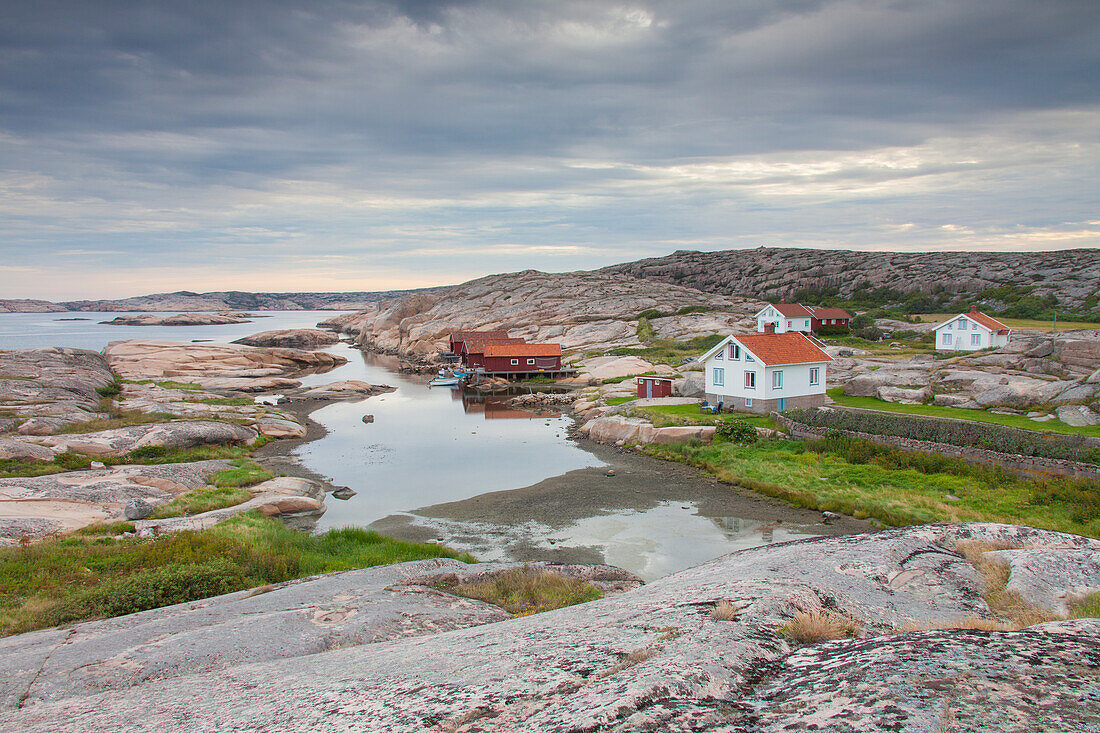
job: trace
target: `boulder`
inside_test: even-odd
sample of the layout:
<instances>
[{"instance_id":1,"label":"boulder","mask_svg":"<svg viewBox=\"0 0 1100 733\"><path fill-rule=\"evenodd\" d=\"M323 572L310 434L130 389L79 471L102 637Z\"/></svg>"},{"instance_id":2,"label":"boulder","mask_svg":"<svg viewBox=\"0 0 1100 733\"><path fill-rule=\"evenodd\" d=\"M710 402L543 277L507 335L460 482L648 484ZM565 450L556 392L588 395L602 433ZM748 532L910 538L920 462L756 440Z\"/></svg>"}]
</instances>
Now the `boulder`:
<instances>
[{"instance_id":1,"label":"boulder","mask_svg":"<svg viewBox=\"0 0 1100 733\"><path fill-rule=\"evenodd\" d=\"M925 387L918 389L909 389L898 387L883 386L878 388L878 398L890 402L905 404L922 404L931 393L931 387Z\"/></svg>"},{"instance_id":2,"label":"boulder","mask_svg":"<svg viewBox=\"0 0 1100 733\"><path fill-rule=\"evenodd\" d=\"M388 385L374 385L358 380L347 380L323 385L306 390L298 396L313 399L357 400L364 399L373 395L394 391L396 389Z\"/></svg>"},{"instance_id":3,"label":"boulder","mask_svg":"<svg viewBox=\"0 0 1100 733\"><path fill-rule=\"evenodd\" d=\"M306 427L289 417L264 416L258 421L256 426L260 434L275 438L304 438L307 433Z\"/></svg>"},{"instance_id":4,"label":"boulder","mask_svg":"<svg viewBox=\"0 0 1100 733\"><path fill-rule=\"evenodd\" d=\"M690 371L683 374L681 378L673 381L673 393L684 397L701 398L705 396L705 376L703 372L699 371Z\"/></svg>"},{"instance_id":5,"label":"boulder","mask_svg":"<svg viewBox=\"0 0 1100 733\"><path fill-rule=\"evenodd\" d=\"M264 331L232 342L232 343L260 347L272 347L314 349L322 348L339 342L339 336L333 332L316 329L285 329L279 330Z\"/></svg>"},{"instance_id":6,"label":"boulder","mask_svg":"<svg viewBox=\"0 0 1100 733\"><path fill-rule=\"evenodd\" d=\"M69 451L96 456L122 456L136 449L146 447L162 447L181 450L206 445L252 444L258 435L254 429L232 423L196 420L192 421L177 421L128 427L90 433L49 436L38 438L36 442L61 452Z\"/></svg>"},{"instance_id":7,"label":"boulder","mask_svg":"<svg viewBox=\"0 0 1100 733\"><path fill-rule=\"evenodd\" d=\"M1063 405L1057 408L1056 413L1059 420L1068 425L1076 427L1085 427L1100 424L1100 414L1098 414L1085 405Z\"/></svg>"},{"instance_id":8,"label":"boulder","mask_svg":"<svg viewBox=\"0 0 1100 733\"><path fill-rule=\"evenodd\" d=\"M880 397L880 390L885 387L890 389L899 388L921 389L929 386L930 376L930 370L921 368L884 368L863 373L856 376L844 385L844 393L851 396L864 397Z\"/></svg>"},{"instance_id":9,"label":"boulder","mask_svg":"<svg viewBox=\"0 0 1100 733\"><path fill-rule=\"evenodd\" d=\"M53 460L56 455L53 451L46 447L19 440L0 438L0 460L34 461L41 462L48 462Z\"/></svg>"},{"instance_id":10,"label":"boulder","mask_svg":"<svg viewBox=\"0 0 1100 733\"><path fill-rule=\"evenodd\" d=\"M618 357L609 356L605 357L598 357L578 363L582 376L587 378L590 383L597 383L603 380L635 375L655 371L653 364L638 357L628 356Z\"/></svg>"},{"instance_id":11,"label":"boulder","mask_svg":"<svg viewBox=\"0 0 1100 733\"><path fill-rule=\"evenodd\" d=\"M142 499L135 498L127 501L124 508L124 515L127 520L140 520L148 517L154 512L154 506L148 502Z\"/></svg>"}]
</instances>

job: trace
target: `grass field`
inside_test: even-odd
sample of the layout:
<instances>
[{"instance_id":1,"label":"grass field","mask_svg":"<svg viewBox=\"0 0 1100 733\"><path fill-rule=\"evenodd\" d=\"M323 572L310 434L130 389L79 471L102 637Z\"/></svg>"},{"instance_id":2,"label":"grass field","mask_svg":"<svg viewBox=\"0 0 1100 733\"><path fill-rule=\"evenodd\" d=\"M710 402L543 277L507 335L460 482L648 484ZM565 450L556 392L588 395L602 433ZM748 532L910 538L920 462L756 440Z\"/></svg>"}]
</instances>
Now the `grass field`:
<instances>
[{"instance_id":1,"label":"grass field","mask_svg":"<svg viewBox=\"0 0 1100 733\"><path fill-rule=\"evenodd\" d=\"M1024 319L993 316L1010 328L1016 330L1025 330L1049 332L1053 327L1053 322L1030 319ZM1100 322L1082 321L1058 321L1058 331L1064 331L1086 329L1100 329ZM934 314L919 314L915 316L923 322L928 323L940 323L960 314L958 313L938 313Z\"/></svg>"},{"instance_id":2,"label":"grass field","mask_svg":"<svg viewBox=\"0 0 1100 733\"><path fill-rule=\"evenodd\" d=\"M1062 434L1081 435L1092 437L1100 437L1100 426L1076 427L1068 425L1057 419L1041 423L1036 422L1022 415L999 414L983 410L972 410L931 405L907 405L889 402L871 397L856 397L844 395L842 386L827 390L827 394L836 404L850 407L943 418L950 418L990 423L1039 432L1053 432Z\"/></svg>"},{"instance_id":3,"label":"grass field","mask_svg":"<svg viewBox=\"0 0 1100 733\"><path fill-rule=\"evenodd\" d=\"M647 454L700 467L722 479L799 506L842 513L861 518L875 518L886 524L897 526L935 522L986 521L1014 523L1100 537L1100 484L1057 479L1041 482L1028 481L1005 473L937 456L910 454L860 441L849 441L857 447L855 463L839 452L810 450L800 441L759 441L751 445L686 443L647 446Z\"/></svg>"},{"instance_id":4,"label":"grass field","mask_svg":"<svg viewBox=\"0 0 1100 733\"><path fill-rule=\"evenodd\" d=\"M46 540L26 547L0 548L0 635L19 633L62 623L124 614L322 573L438 557L474 559L439 545L398 541L367 530L350 528L314 535L286 528L280 521L251 512L207 530L172 534L151 539L126 538L113 536L127 525L100 529L88 528L68 538Z\"/></svg>"},{"instance_id":5,"label":"grass field","mask_svg":"<svg viewBox=\"0 0 1100 733\"><path fill-rule=\"evenodd\" d=\"M687 425L715 425L719 420L730 421L740 419L756 427L776 428L769 416L750 413L724 413L717 415L702 412L698 404L689 404L685 405L662 405L627 408L623 413L648 419L656 428Z\"/></svg>"}]
</instances>

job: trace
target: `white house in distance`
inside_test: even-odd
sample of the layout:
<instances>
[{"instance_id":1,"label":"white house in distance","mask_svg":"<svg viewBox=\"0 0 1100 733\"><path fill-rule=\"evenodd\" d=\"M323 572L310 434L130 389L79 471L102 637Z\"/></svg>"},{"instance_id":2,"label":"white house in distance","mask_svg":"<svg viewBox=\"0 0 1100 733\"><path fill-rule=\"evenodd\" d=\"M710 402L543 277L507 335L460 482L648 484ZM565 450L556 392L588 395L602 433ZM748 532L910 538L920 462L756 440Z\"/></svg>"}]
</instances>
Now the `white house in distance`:
<instances>
[{"instance_id":1,"label":"white house in distance","mask_svg":"<svg viewBox=\"0 0 1100 733\"><path fill-rule=\"evenodd\" d=\"M848 328L851 315L842 309L817 307L782 302L778 304L768 305L755 315L758 333L770 332L781 333L796 331L807 333L816 333L823 327L839 326Z\"/></svg>"},{"instance_id":2,"label":"white house in distance","mask_svg":"<svg viewBox=\"0 0 1100 733\"><path fill-rule=\"evenodd\" d=\"M825 398L826 366L832 359L807 336L801 332L761 333L729 336L699 358L705 370L705 391L707 400L713 403L724 402L724 409L762 413L823 405Z\"/></svg>"},{"instance_id":3,"label":"white house in distance","mask_svg":"<svg viewBox=\"0 0 1100 733\"><path fill-rule=\"evenodd\" d=\"M969 313L959 314L935 327L935 348L939 351L974 351L982 349L1002 347L1009 343L1011 331L1006 325L972 307Z\"/></svg>"}]
</instances>

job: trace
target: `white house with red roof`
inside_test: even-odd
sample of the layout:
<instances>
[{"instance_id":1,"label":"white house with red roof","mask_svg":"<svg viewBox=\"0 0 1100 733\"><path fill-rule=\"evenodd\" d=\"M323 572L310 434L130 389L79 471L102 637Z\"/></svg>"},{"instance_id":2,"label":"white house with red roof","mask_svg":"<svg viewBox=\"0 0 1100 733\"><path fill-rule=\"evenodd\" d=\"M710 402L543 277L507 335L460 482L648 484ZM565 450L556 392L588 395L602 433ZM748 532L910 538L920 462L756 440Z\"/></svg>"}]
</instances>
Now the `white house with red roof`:
<instances>
[{"instance_id":1,"label":"white house with red roof","mask_svg":"<svg viewBox=\"0 0 1100 733\"><path fill-rule=\"evenodd\" d=\"M705 391L707 400L713 403L723 402L723 409L761 413L822 405L825 400L826 366L832 359L807 336L801 332L769 333L730 335L700 357L705 373Z\"/></svg>"},{"instance_id":2,"label":"white house with red roof","mask_svg":"<svg viewBox=\"0 0 1100 733\"><path fill-rule=\"evenodd\" d=\"M770 332L781 333L796 331L807 333L814 333L824 326L833 326L848 327L852 316L841 308L826 308L781 302L767 306L755 315L758 333Z\"/></svg>"},{"instance_id":3,"label":"white house with red roof","mask_svg":"<svg viewBox=\"0 0 1100 733\"><path fill-rule=\"evenodd\" d=\"M939 351L975 351L988 348L998 348L1009 344L1012 329L994 318L978 311L974 306L969 313L959 314L935 327L935 348Z\"/></svg>"}]
</instances>

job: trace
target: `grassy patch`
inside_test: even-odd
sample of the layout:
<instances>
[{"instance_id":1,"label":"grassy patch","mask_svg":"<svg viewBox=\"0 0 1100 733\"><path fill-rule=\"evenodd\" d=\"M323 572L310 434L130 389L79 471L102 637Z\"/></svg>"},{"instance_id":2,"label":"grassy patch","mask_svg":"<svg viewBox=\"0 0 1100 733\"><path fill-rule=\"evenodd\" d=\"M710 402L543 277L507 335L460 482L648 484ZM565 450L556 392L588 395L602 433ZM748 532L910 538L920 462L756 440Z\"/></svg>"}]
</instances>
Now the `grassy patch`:
<instances>
[{"instance_id":1,"label":"grassy patch","mask_svg":"<svg viewBox=\"0 0 1100 733\"><path fill-rule=\"evenodd\" d=\"M0 634L20 633L61 623L123 614L322 573L437 557L449 557L472 561L471 557L438 545L402 542L362 529L338 529L317 536L288 529L279 521L250 512L207 530L180 533L148 539L101 536L71 536L17 548L0 548Z\"/></svg>"},{"instance_id":2,"label":"grassy patch","mask_svg":"<svg viewBox=\"0 0 1100 733\"><path fill-rule=\"evenodd\" d=\"M238 505L252 498L252 493L246 488L234 486L204 486L185 493L179 496L171 502L156 508L150 518L159 519L183 516L189 516L214 510Z\"/></svg>"},{"instance_id":3,"label":"grassy patch","mask_svg":"<svg viewBox=\"0 0 1100 733\"><path fill-rule=\"evenodd\" d=\"M162 413L149 413L136 411L115 411L109 418L100 418L89 421L69 424L57 431L58 434L82 434L147 424L164 422L173 419L173 415Z\"/></svg>"},{"instance_id":4,"label":"grassy patch","mask_svg":"<svg viewBox=\"0 0 1100 733\"><path fill-rule=\"evenodd\" d=\"M826 446L813 450L799 441L760 441L750 445L685 443L646 446L647 454L697 466L728 482L807 508L837 512L860 518L875 518L888 525L900 526L936 522L988 521L1021 524L1100 538L1100 483L1057 478L1037 482L960 461L891 449L880 455L875 444L852 455L839 455Z\"/></svg>"},{"instance_id":5,"label":"grassy patch","mask_svg":"<svg viewBox=\"0 0 1100 733\"><path fill-rule=\"evenodd\" d=\"M205 388L198 384L168 380L156 381L151 379L135 380L124 379L120 381L124 384L131 384L144 385L153 384L164 389L170 389L192 391L201 391Z\"/></svg>"},{"instance_id":6,"label":"grassy patch","mask_svg":"<svg viewBox=\"0 0 1100 733\"><path fill-rule=\"evenodd\" d=\"M559 608L598 599L603 594L588 582L559 573L558 571L526 567L505 572L486 580L438 586L439 588L455 594L484 601L498 606L515 615L526 615Z\"/></svg>"},{"instance_id":7,"label":"grassy patch","mask_svg":"<svg viewBox=\"0 0 1100 733\"><path fill-rule=\"evenodd\" d=\"M994 543L979 541L962 541L957 543L956 548L977 570L982 579L983 589L983 597L990 609L999 621L1017 629L1036 624L1056 620L1056 616L1030 604L1017 591L1009 591L1006 587L1010 577L1010 570L1008 564L1002 560L992 558L984 554L991 551L1009 549L1019 549L1022 545L1011 543Z\"/></svg>"},{"instance_id":8,"label":"grassy patch","mask_svg":"<svg viewBox=\"0 0 1100 733\"><path fill-rule=\"evenodd\" d=\"M612 398L606 400L606 404L610 406L616 406L628 403L637 399L637 396L625 396Z\"/></svg>"},{"instance_id":9,"label":"grassy patch","mask_svg":"<svg viewBox=\"0 0 1100 733\"><path fill-rule=\"evenodd\" d=\"M238 488L257 484L274 478L274 474L254 461L242 458L231 460L232 468L214 473L210 478L210 482L213 486L223 488Z\"/></svg>"},{"instance_id":10,"label":"grassy patch","mask_svg":"<svg viewBox=\"0 0 1100 733\"><path fill-rule=\"evenodd\" d=\"M11 460L0 460L0 478L25 478L71 471L88 469L93 460L101 462L107 466L122 465L153 465L223 459L233 460L247 458L252 450L261 445L259 440L251 448L236 446L204 446L183 450L154 446L139 448L123 456L117 457L94 457L82 454L69 452L58 455L52 462L42 463L34 463Z\"/></svg>"},{"instance_id":11,"label":"grassy patch","mask_svg":"<svg viewBox=\"0 0 1100 733\"><path fill-rule=\"evenodd\" d=\"M973 410L932 405L907 405L889 402L871 397L857 397L845 395L841 386L827 390L827 394L839 405L857 408L944 418L949 418L991 423L1038 432L1054 432L1064 434L1077 434L1100 438L1100 426L1077 427L1069 426L1056 419L1042 423L1038 423L1022 415L992 413L984 410Z\"/></svg>"},{"instance_id":12,"label":"grassy patch","mask_svg":"<svg viewBox=\"0 0 1100 733\"><path fill-rule=\"evenodd\" d=\"M912 339L904 340L895 340L873 341L854 336L839 336L823 338L827 344L869 351L879 357L906 357L918 354L934 354L934 344ZM891 346L894 342L903 345L899 348Z\"/></svg>"},{"instance_id":13,"label":"grassy patch","mask_svg":"<svg viewBox=\"0 0 1100 733\"><path fill-rule=\"evenodd\" d=\"M610 351L611 355L622 356L635 356L653 363L679 364L685 357L698 357L722 340L724 336L717 334L708 336L700 337L684 341L665 339L652 338L647 341L645 346L636 348L617 348Z\"/></svg>"},{"instance_id":14,"label":"grassy patch","mask_svg":"<svg viewBox=\"0 0 1100 733\"><path fill-rule=\"evenodd\" d=\"M201 404L223 406L253 406L256 404L254 400L246 397L237 397L235 398L214 398L186 399L182 400L184 402Z\"/></svg>"},{"instance_id":15,"label":"grassy patch","mask_svg":"<svg viewBox=\"0 0 1100 733\"><path fill-rule=\"evenodd\" d=\"M1071 605L1071 618L1100 618L1100 592L1094 592Z\"/></svg>"},{"instance_id":16,"label":"grassy patch","mask_svg":"<svg viewBox=\"0 0 1100 733\"><path fill-rule=\"evenodd\" d=\"M790 621L779 628L779 633L798 643L816 643L843 638L852 638L859 635L860 628L853 620L836 612L822 611L809 612L800 611L793 616Z\"/></svg>"},{"instance_id":17,"label":"grassy patch","mask_svg":"<svg viewBox=\"0 0 1100 733\"><path fill-rule=\"evenodd\" d=\"M613 377L602 380L602 384L618 384L628 380L632 380L637 376L651 376L657 373L653 371L648 371L635 375L627 375L619 377Z\"/></svg>"},{"instance_id":18,"label":"grassy patch","mask_svg":"<svg viewBox=\"0 0 1100 733\"><path fill-rule=\"evenodd\" d=\"M724 413L717 415L703 412L698 404L687 404L683 405L661 405L630 407L624 413L649 420L655 427L702 425L714 425L721 421L741 420L755 427L776 428L770 416L751 413Z\"/></svg>"}]
</instances>

